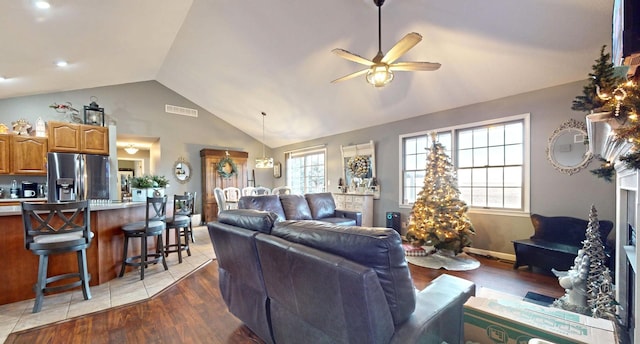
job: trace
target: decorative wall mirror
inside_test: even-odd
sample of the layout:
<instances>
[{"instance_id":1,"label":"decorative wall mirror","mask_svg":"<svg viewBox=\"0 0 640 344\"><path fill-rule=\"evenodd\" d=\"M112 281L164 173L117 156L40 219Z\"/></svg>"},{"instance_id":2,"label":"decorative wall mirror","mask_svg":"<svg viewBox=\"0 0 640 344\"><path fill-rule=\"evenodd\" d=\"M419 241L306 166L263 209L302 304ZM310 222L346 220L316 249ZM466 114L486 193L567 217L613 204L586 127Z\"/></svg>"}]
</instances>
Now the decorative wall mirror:
<instances>
[{"instance_id":1,"label":"decorative wall mirror","mask_svg":"<svg viewBox=\"0 0 640 344\"><path fill-rule=\"evenodd\" d=\"M355 192L355 191L364 192L373 191L374 185L372 185L376 176L375 149L373 141L367 143L348 146L341 146L342 156L342 166L344 186L348 191Z\"/></svg>"},{"instance_id":2,"label":"decorative wall mirror","mask_svg":"<svg viewBox=\"0 0 640 344\"><path fill-rule=\"evenodd\" d=\"M575 174L587 166L593 157L593 155L589 150L587 133L585 124L574 119L570 119L564 123L554 131L548 141L547 152L547 157L555 169L563 173L570 175Z\"/></svg>"},{"instance_id":3,"label":"decorative wall mirror","mask_svg":"<svg viewBox=\"0 0 640 344\"><path fill-rule=\"evenodd\" d=\"M174 163L174 176L178 182L182 184L186 183L190 180L192 172L192 168L190 164L181 157Z\"/></svg>"}]
</instances>

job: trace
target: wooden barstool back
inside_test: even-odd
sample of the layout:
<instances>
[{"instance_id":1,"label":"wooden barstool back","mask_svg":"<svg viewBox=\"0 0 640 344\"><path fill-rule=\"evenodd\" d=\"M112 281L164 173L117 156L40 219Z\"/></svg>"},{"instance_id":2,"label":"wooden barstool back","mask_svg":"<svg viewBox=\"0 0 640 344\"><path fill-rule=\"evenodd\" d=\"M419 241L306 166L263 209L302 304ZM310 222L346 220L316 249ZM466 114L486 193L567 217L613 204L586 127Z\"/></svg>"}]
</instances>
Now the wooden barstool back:
<instances>
[{"instance_id":1,"label":"wooden barstool back","mask_svg":"<svg viewBox=\"0 0 640 344\"><path fill-rule=\"evenodd\" d=\"M119 278L124 275L126 266L133 266L140 267L140 279L144 280L144 270L151 264L162 262L164 270L168 270L165 257L164 246L162 238L163 233L166 227L166 211L167 195L160 197L148 197L147 199L145 220L125 224L121 227L124 233L124 246L122 264ZM128 246L131 238L141 238L141 247L140 254L128 257ZM156 249L154 253L148 253L147 237L156 237Z\"/></svg>"},{"instance_id":2,"label":"wooden barstool back","mask_svg":"<svg viewBox=\"0 0 640 344\"><path fill-rule=\"evenodd\" d=\"M34 306L32 312L36 313L40 311L45 293L61 291L81 286L84 299L87 300L91 298L89 283L91 277L88 271L86 250L90 245L93 234L90 229L90 212L89 201L85 201L58 203L36 203L22 202L21 206L24 229L24 236L25 248L39 256L39 264L37 281L34 287L36 295ZM54 254L66 253L67 252L77 252L78 272L68 273L47 277L49 255ZM51 283L63 280L76 278L79 280L60 285L47 286Z\"/></svg>"}]
</instances>

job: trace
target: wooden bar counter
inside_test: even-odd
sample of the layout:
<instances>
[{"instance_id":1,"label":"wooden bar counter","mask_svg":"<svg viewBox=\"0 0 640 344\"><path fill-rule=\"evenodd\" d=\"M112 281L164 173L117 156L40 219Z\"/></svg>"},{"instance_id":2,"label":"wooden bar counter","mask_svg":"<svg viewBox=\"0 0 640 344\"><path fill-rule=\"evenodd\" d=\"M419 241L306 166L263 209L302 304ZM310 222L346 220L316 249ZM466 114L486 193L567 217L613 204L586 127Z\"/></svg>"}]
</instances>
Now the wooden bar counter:
<instances>
[{"instance_id":1,"label":"wooden bar counter","mask_svg":"<svg viewBox=\"0 0 640 344\"><path fill-rule=\"evenodd\" d=\"M126 202L96 205L91 205L90 227L95 236L87 252L88 267L91 278L90 285L99 285L117 277L121 267L122 257L122 251L124 246L121 225L133 221L145 220L145 202ZM37 279L38 269L38 256L25 248L23 227L20 206L0 206L0 250L2 251L0 263L0 305L35 298L33 287ZM49 260L48 276L77 271L76 252L71 253L51 255Z\"/></svg>"}]
</instances>

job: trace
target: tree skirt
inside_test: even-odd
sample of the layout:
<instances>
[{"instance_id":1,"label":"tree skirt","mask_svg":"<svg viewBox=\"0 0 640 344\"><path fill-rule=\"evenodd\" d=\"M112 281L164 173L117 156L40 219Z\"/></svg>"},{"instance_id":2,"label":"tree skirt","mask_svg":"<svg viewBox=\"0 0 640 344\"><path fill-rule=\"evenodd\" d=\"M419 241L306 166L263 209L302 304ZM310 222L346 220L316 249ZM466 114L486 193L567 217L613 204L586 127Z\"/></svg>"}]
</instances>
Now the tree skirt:
<instances>
[{"instance_id":1,"label":"tree skirt","mask_svg":"<svg viewBox=\"0 0 640 344\"><path fill-rule=\"evenodd\" d=\"M438 250L425 256L406 256L406 260L410 263L418 266L435 269L439 269L442 268L453 271L463 271L477 269L480 265L479 261L463 252L454 256L452 252L445 252Z\"/></svg>"}]
</instances>

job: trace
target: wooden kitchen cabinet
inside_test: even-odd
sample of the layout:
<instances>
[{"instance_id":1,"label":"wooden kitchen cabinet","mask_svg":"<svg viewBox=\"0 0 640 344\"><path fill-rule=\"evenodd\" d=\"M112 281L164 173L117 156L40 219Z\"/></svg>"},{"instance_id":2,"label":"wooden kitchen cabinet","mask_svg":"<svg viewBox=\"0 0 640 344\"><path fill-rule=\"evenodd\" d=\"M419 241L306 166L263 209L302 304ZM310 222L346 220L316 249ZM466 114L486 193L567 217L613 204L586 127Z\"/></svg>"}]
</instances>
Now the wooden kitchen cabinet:
<instances>
[{"instance_id":1,"label":"wooden kitchen cabinet","mask_svg":"<svg viewBox=\"0 0 640 344\"><path fill-rule=\"evenodd\" d=\"M80 153L103 155L109 155L109 131L108 127L85 125L80 125Z\"/></svg>"},{"instance_id":2,"label":"wooden kitchen cabinet","mask_svg":"<svg viewBox=\"0 0 640 344\"><path fill-rule=\"evenodd\" d=\"M10 135L4 134L0 134L0 174L9 174L10 172Z\"/></svg>"},{"instance_id":3,"label":"wooden kitchen cabinet","mask_svg":"<svg viewBox=\"0 0 640 344\"><path fill-rule=\"evenodd\" d=\"M48 149L47 138L41 137L24 136L16 135L11 135L10 146L11 174L32 175L47 175L47 167L46 162Z\"/></svg>"},{"instance_id":4,"label":"wooden kitchen cabinet","mask_svg":"<svg viewBox=\"0 0 640 344\"><path fill-rule=\"evenodd\" d=\"M246 152L209 149L203 149L200 151L202 172L202 183L203 207L202 212L203 218L203 222L206 223L217 219L218 206L214 194L214 188L218 187L223 189L227 187L236 187L241 189L247 186L247 167L248 153ZM226 179L219 174L217 168L218 163L225 157L227 152L236 165L237 171L236 175Z\"/></svg>"},{"instance_id":5,"label":"wooden kitchen cabinet","mask_svg":"<svg viewBox=\"0 0 640 344\"><path fill-rule=\"evenodd\" d=\"M74 123L49 121L48 125L49 147L50 152L84 153L88 154L109 155L109 133L107 127L79 124Z\"/></svg>"}]
</instances>

